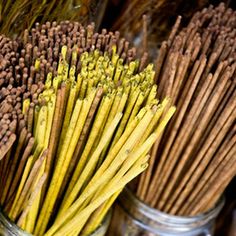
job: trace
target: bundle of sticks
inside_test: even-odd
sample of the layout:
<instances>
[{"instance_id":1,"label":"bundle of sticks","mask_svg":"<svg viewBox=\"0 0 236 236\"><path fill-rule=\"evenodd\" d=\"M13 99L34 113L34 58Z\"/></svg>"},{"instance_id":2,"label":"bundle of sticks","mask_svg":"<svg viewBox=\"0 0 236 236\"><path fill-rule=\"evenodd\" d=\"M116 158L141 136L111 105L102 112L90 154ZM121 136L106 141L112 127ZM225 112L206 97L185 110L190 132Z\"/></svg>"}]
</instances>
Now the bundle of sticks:
<instances>
[{"instance_id":1,"label":"bundle of sticks","mask_svg":"<svg viewBox=\"0 0 236 236\"><path fill-rule=\"evenodd\" d=\"M174 23L175 19L178 15L182 16L184 21L189 20L195 12L201 9L211 3L216 2L220 2L215 0L195 0L190 2L186 0L177 0L173 1L169 0L140 1L136 0L129 0L127 1L120 1L121 9L120 13L114 21L113 19L112 30L118 30L130 40L135 41L137 47L139 45L139 49L148 51L150 56L154 58L156 57L156 52L155 48L158 49L162 41L166 39ZM146 15L144 19L142 15ZM113 7L117 9L117 6ZM145 30L139 30L147 28ZM143 34L144 31L147 34Z\"/></svg>"},{"instance_id":2,"label":"bundle of sticks","mask_svg":"<svg viewBox=\"0 0 236 236\"><path fill-rule=\"evenodd\" d=\"M176 108L171 106L169 97L164 99L159 103L157 99L157 87L154 83L154 75L153 64L146 65L146 55L140 60L135 59L135 48L129 48L129 42L119 38L119 33L108 32L104 29L101 34L95 33L93 24L84 29L80 24L67 22L38 24L31 31L25 30L23 41L19 43L18 56L13 68L13 82L7 86L3 84L0 89L2 93L9 91L8 95L3 98L3 102L10 99L19 103L16 112L23 119L15 118L15 129L14 140L0 152L1 159L0 164L0 202L5 214L21 228L35 235L89 235L99 226L106 215L112 204L126 184L147 168L149 156L148 152L174 113ZM1 110L3 114L0 120L2 129L8 114Z\"/></svg>"},{"instance_id":3,"label":"bundle of sticks","mask_svg":"<svg viewBox=\"0 0 236 236\"><path fill-rule=\"evenodd\" d=\"M1 116L1 122L8 125L13 121L11 117L17 115L17 119L21 129L25 122L19 108L21 108L21 97L25 100L30 97L33 101L37 98L44 88L44 83L49 72L54 76L57 72L60 52L62 46L66 44L69 52L76 51L79 55L85 51L97 49L111 51L112 44L117 44L118 49L117 53L128 63L135 58L135 48L129 48L129 42L123 38L119 39L119 32L112 33L112 32L107 33L107 29L103 29L101 34L94 32L94 24L90 25L86 29L80 24L76 22L72 24L68 21L59 24L47 22L41 26L37 23L30 33L25 29L23 39L19 43L1 35L0 54L1 59L0 82L0 89L1 113L8 113L9 117L5 123L5 117L2 121L3 114ZM9 149L13 141L13 137L7 148L4 148L5 152L1 152L0 159L2 159L5 154ZM146 64L146 56L141 59L140 69L143 69ZM19 100L16 107L18 112L12 111L16 103L16 98ZM15 95L12 98L11 91L12 87ZM78 60L77 68L80 69L80 61ZM3 146L6 142L6 136L4 142L0 141ZM11 128L11 132L15 133L15 128ZM4 128L1 133L6 133ZM78 50L72 47L78 46ZM16 93L15 88L18 89Z\"/></svg>"},{"instance_id":4,"label":"bundle of sticks","mask_svg":"<svg viewBox=\"0 0 236 236\"><path fill-rule=\"evenodd\" d=\"M16 131L17 121L19 121L23 118L21 110L21 99L20 95L24 92L24 87L13 87L14 82L13 73L13 65L16 63L18 55L17 53L18 45L16 42L11 40L3 35L1 35L0 38L0 124L1 128L0 133L0 160L5 155L12 145L16 138Z\"/></svg>"},{"instance_id":5,"label":"bundle of sticks","mask_svg":"<svg viewBox=\"0 0 236 236\"><path fill-rule=\"evenodd\" d=\"M51 1L47 0L43 1L23 0L17 0L13 2L10 0L2 0L0 3L0 33L5 34L9 36L17 36L22 35L24 29L31 29L36 22L56 21L67 20L74 21L78 21L82 23L88 23L92 21L96 21L96 25L100 23L104 13L106 5L106 1L82 0L78 0L70 1L72 0L60 1L53 0Z\"/></svg>"},{"instance_id":6,"label":"bundle of sticks","mask_svg":"<svg viewBox=\"0 0 236 236\"><path fill-rule=\"evenodd\" d=\"M157 68L156 81L159 85L158 93L161 97L170 96L173 104L176 104L177 112L152 149L149 169L140 178L136 196L151 206L168 213L178 215L194 215L202 213L215 206L227 185L236 174L236 132L235 120L236 96L235 84L236 52L235 44L236 36L236 12L222 4L216 7L210 6L195 14L186 28L179 30L180 16L177 20L167 41L162 43L156 63Z\"/></svg>"}]
</instances>

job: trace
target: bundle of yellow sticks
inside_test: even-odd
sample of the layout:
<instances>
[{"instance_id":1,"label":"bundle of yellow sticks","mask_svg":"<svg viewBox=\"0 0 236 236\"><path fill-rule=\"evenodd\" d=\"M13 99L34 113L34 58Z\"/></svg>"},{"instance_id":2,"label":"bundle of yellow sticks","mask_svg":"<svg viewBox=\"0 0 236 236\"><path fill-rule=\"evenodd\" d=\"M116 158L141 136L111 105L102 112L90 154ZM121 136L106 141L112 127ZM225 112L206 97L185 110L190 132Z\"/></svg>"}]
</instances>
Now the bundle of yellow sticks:
<instances>
[{"instance_id":1,"label":"bundle of yellow sticks","mask_svg":"<svg viewBox=\"0 0 236 236\"><path fill-rule=\"evenodd\" d=\"M80 53L78 48L75 44L72 51L67 45L62 45L56 72L48 72L45 80L41 78L36 95L24 96L22 100L22 111L25 121L16 137L14 144L3 158L0 167L7 167L1 179L1 203L4 213L22 229L34 235L88 235L96 230L101 223L124 186L147 168L150 150L153 144L161 133L175 111L175 107L170 106L170 98L165 98L161 101L157 100L157 87L154 83L154 72L152 63L141 69L142 64L138 59L129 61L120 55L117 44L113 44L110 51L94 49ZM39 58L34 60L34 69L38 74L42 68ZM22 155L16 155L13 150L17 150ZM34 85L30 85L30 90L34 89Z\"/></svg>"}]
</instances>

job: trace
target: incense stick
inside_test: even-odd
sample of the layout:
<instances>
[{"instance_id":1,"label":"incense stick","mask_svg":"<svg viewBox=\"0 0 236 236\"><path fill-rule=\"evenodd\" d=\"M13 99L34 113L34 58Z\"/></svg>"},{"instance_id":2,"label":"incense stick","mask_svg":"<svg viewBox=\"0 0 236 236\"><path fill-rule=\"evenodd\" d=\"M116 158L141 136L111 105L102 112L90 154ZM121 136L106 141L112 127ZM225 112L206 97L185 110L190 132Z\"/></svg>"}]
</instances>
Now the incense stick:
<instances>
[{"instance_id":1,"label":"incense stick","mask_svg":"<svg viewBox=\"0 0 236 236\"><path fill-rule=\"evenodd\" d=\"M186 27L178 30L173 28L174 36L170 35L168 48L163 42L160 50L160 54L157 58L157 76L156 81L160 84L158 96L163 97L167 94L173 98L172 103L177 106L177 112L172 119L152 153L150 169L140 179L137 190L137 196L146 203L153 207L171 214L182 215L196 215L208 210L210 206L214 206L226 186L234 176L235 168L233 162L226 167L221 169L222 182L217 176L220 166L233 155L234 151L230 151L235 139L235 132L233 125L235 118L235 83L234 79L235 69L235 47L231 46L235 39L235 33L230 33L235 25L235 15L231 9L227 9L223 3L216 8L210 7L196 13ZM177 64L178 68L173 76L173 64L178 54ZM204 193L208 196L204 202ZM218 154L218 150L222 153L222 157ZM224 146L228 151L223 151ZM226 18L230 21L228 25Z\"/></svg>"},{"instance_id":2,"label":"incense stick","mask_svg":"<svg viewBox=\"0 0 236 236\"><path fill-rule=\"evenodd\" d=\"M85 28L75 22L64 21L59 23L55 22L41 25L37 24L31 31L26 30L20 46L19 55L16 59L13 72L13 84L1 87L1 107L0 126L3 127L0 142L0 148L5 145L13 133L15 140L3 154L4 163L0 165L5 171L5 176L1 181L1 186L7 184L1 199L5 213L24 230L37 235L45 235L50 228L56 231L52 234L58 234L57 226L60 221L63 225L71 222L67 218L60 217L65 214L69 217L76 201L76 214L80 214L86 208L86 218L71 230L79 233L83 228L87 231L94 230L105 216L120 191L126 183L146 169L149 157L148 152L175 112L175 108L170 105L169 99L164 99L159 107L156 97L157 87L154 83L154 72L152 63L147 65L147 52L139 61L136 57L136 49L132 48L127 40L120 39L119 32L113 33L103 29L101 33L94 32L94 24L89 25ZM103 211L98 221L89 222L89 218L100 206ZM101 191L109 186L109 195L103 196ZM119 184L118 190L114 183ZM178 60L176 57L175 68ZM16 170L17 176L13 175Z\"/></svg>"}]
</instances>

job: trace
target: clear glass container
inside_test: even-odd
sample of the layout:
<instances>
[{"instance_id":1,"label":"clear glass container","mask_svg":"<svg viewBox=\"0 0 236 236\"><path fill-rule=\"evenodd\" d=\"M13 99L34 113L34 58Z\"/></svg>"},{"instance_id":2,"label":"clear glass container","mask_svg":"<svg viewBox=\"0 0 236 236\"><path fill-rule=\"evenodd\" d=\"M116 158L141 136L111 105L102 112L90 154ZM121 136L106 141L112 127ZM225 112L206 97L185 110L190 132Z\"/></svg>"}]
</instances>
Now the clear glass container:
<instances>
[{"instance_id":1,"label":"clear glass container","mask_svg":"<svg viewBox=\"0 0 236 236\"><path fill-rule=\"evenodd\" d=\"M112 212L112 210L109 210L108 214L107 214L102 223L90 236L105 236L107 231L110 224Z\"/></svg>"},{"instance_id":2,"label":"clear glass container","mask_svg":"<svg viewBox=\"0 0 236 236\"><path fill-rule=\"evenodd\" d=\"M214 224L217 216L225 203L223 197L217 204L214 208L203 214L192 217L186 217L170 215L159 211L146 205L139 200L126 188L119 197L118 201L113 218L115 223L111 222L115 225L114 236L209 236L213 235Z\"/></svg>"},{"instance_id":3,"label":"clear glass container","mask_svg":"<svg viewBox=\"0 0 236 236\"><path fill-rule=\"evenodd\" d=\"M3 213L0 208L0 236L32 236L32 235L20 229L18 226L11 222L11 220L3 214ZM106 233L111 219L111 210L110 210L104 219L102 223L90 236L105 236Z\"/></svg>"},{"instance_id":4,"label":"clear glass container","mask_svg":"<svg viewBox=\"0 0 236 236\"><path fill-rule=\"evenodd\" d=\"M20 229L18 226L11 222L11 220L3 214L3 213L0 208L0 236L28 236L32 235Z\"/></svg>"}]
</instances>

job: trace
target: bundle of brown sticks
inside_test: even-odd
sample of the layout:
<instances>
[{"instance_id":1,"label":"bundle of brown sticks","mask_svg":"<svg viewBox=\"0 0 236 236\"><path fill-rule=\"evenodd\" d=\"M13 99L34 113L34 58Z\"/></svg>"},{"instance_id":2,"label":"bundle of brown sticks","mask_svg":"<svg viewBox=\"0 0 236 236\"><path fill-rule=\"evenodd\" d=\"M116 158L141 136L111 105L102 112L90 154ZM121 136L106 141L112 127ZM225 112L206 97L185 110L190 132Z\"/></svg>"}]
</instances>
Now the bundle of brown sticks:
<instances>
[{"instance_id":1,"label":"bundle of brown sticks","mask_svg":"<svg viewBox=\"0 0 236 236\"><path fill-rule=\"evenodd\" d=\"M114 21L112 25L112 30L118 30L130 40L135 42L139 49L148 51L150 56L156 57L156 52L155 48L159 47L162 41L166 39L175 21L175 18L179 15L181 15L183 19L183 24L190 20L194 13L199 10L205 7L209 4L217 4L221 1L217 0L194 0L190 1L186 0L177 0L173 1L169 0L164 0L142 1L132 0L122 1L116 0L114 4L114 8L117 9L117 4L121 9L120 14L118 14ZM224 2L230 3L230 0L225 0ZM108 22L113 22L112 19ZM145 15L146 19L142 16ZM105 21L104 24L108 24Z\"/></svg>"},{"instance_id":2,"label":"bundle of brown sticks","mask_svg":"<svg viewBox=\"0 0 236 236\"><path fill-rule=\"evenodd\" d=\"M0 159L3 157L12 145L16 138L15 132L16 134L17 119L22 120L21 105L21 96L24 89L23 87L17 86L13 87L14 82L13 67L18 59L19 56L17 52L18 48L17 42L13 41L6 37L0 34L0 128L1 126L0 133Z\"/></svg>"},{"instance_id":3,"label":"bundle of brown sticks","mask_svg":"<svg viewBox=\"0 0 236 236\"><path fill-rule=\"evenodd\" d=\"M210 6L195 14L186 28L179 29L181 18L178 18L167 41L162 43L156 63L157 70L156 81L159 86L158 91L161 96L169 96L173 98L172 102L177 106L177 112L170 123L152 149L151 154L150 166L146 172L142 174L138 184L137 195L143 201L151 206L168 213L178 215L195 215L206 211L215 205L229 183L236 173L236 128L235 124L236 112L236 82L235 78L236 72L236 12L222 4L216 7Z\"/></svg>"}]
</instances>

